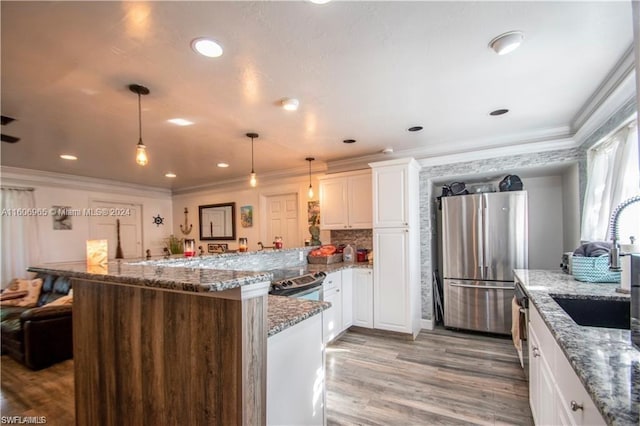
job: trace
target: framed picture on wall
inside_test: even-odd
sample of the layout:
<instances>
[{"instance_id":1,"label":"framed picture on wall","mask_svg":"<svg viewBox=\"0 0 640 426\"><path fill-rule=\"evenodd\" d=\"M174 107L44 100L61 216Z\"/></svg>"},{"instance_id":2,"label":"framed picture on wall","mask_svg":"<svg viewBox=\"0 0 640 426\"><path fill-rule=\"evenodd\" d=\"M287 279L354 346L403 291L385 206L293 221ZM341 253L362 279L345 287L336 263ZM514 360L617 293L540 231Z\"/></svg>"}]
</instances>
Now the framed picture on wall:
<instances>
[{"instance_id":1,"label":"framed picture on wall","mask_svg":"<svg viewBox=\"0 0 640 426\"><path fill-rule=\"evenodd\" d=\"M249 206L243 206L240 208L241 222L241 226L244 228L252 227L253 225L253 207L248 205Z\"/></svg>"},{"instance_id":2,"label":"framed picture on wall","mask_svg":"<svg viewBox=\"0 0 640 426\"><path fill-rule=\"evenodd\" d=\"M320 221L320 206L319 201L308 201L308 226L315 226L319 225Z\"/></svg>"},{"instance_id":3,"label":"framed picture on wall","mask_svg":"<svg viewBox=\"0 0 640 426\"><path fill-rule=\"evenodd\" d=\"M208 253L214 254L225 253L228 249L228 244L224 243L214 244L215 243L210 243L208 244L207 245L207 249Z\"/></svg>"}]
</instances>

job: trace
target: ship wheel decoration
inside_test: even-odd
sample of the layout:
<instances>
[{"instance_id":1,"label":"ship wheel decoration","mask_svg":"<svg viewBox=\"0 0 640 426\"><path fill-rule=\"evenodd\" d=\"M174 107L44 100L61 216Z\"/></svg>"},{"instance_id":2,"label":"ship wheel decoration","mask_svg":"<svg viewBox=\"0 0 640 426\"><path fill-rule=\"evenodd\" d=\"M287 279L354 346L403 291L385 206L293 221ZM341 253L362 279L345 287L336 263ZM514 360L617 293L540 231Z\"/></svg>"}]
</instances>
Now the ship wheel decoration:
<instances>
[{"instance_id":1,"label":"ship wheel decoration","mask_svg":"<svg viewBox=\"0 0 640 426\"><path fill-rule=\"evenodd\" d=\"M162 217L158 214L158 215L153 217L153 223L157 225L158 228L160 225L164 225L164 218Z\"/></svg>"}]
</instances>

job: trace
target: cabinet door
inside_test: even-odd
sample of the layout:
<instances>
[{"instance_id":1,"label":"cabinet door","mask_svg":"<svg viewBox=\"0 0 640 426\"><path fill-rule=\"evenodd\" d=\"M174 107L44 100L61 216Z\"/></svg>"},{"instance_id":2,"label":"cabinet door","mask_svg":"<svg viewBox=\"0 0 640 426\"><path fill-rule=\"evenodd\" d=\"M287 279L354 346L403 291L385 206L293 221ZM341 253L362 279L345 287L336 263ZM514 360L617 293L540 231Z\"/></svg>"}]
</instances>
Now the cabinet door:
<instances>
[{"instance_id":1,"label":"cabinet door","mask_svg":"<svg viewBox=\"0 0 640 426\"><path fill-rule=\"evenodd\" d=\"M321 206L320 225L321 229L346 229L348 225L347 187L349 182L344 178L336 178L332 179L322 180L319 185L320 191L320 208Z\"/></svg>"},{"instance_id":2,"label":"cabinet door","mask_svg":"<svg viewBox=\"0 0 640 426\"><path fill-rule=\"evenodd\" d=\"M342 318L341 289L338 287L325 291L323 299L325 301L331 303L331 307L323 312L327 315L323 315L323 342L326 344L334 340L337 335L341 332Z\"/></svg>"},{"instance_id":3,"label":"cabinet door","mask_svg":"<svg viewBox=\"0 0 640 426\"><path fill-rule=\"evenodd\" d=\"M540 372L539 345L537 337L533 328L529 325L528 336L529 370L529 399L532 415L536 424L540 424L540 415L539 411L540 401L539 402L540 394L540 379L539 381Z\"/></svg>"},{"instance_id":4,"label":"cabinet door","mask_svg":"<svg viewBox=\"0 0 640 426\"><path fill-rule=\"evenodd\" d=\"M372 180L371 176L368 172L367 174L349 177L348 198L348 212L349 220L348 227L354 229L365 229L372 228Z\"/></svg>"},{"instance_id":5,"label":"cabinet door","mask_svg":"<svg viewBox=\"0 0 640 426\"><path fill-rule=\"evenodd\" d=\"M412 333L411 314L411 307L409 303L409 273L408 269L409 249L409 235L407 229L400 228L390 229L374 229L374 250L376 261L374 261L374 328L407 333Z\"/></svg>"},{"instance_id":6,"label":"cabinet door","mask_svg":"<svg viewBox=\"0 0 640 426\"><path fill-rule=\"evenodd\" d=\"M373 328L373 275L372 270L364 269L353 269L353 325L368 328Z\"/></svg>"},{"instance_id":7,"label":"cabinet door","mask_svg":"<svg viewBox=\"0 0 640 426\"><path fill-rule=\"evenodd\" d=\"M341 302L342 306L342 332L353 325L353 269L347 269L342 271L342 298Z\"/></svg>"},{"instance_id":8,"label":"cabinet door","mask_svg":"<svg viewBox=\"0 0 640 426\"><path fill-rule=\"evenodd\" d=\"M373 170L373 227L405 227L409 225L408 198L408 171L406 166L391 166Z\"/></svg>"}]
</instances>

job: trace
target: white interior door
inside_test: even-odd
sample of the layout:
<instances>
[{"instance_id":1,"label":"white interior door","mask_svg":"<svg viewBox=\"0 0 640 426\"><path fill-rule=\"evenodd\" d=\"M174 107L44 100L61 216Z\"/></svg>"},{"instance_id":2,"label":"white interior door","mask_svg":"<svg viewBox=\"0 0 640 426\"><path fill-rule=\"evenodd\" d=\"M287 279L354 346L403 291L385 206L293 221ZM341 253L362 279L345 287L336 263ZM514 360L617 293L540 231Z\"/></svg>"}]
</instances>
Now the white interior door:
<instances>
[{"instance_id":1,"label":"white interior door","mask_svg":"<svg viewBox=\"0 0 640 426\"><path fill-rule=\"evenodd\" d=\"M137 258L142 257L142 221L141 213L142 209L141 205L120 203L101 201L91 201L90 206L94 212L99 210L108 213L104 215L96 215L90 216L89 223L90 228L89 233L91 239L106 239L108 242L108 253L109 259L114 259L116 254L117 242L117 220L120 220L120 240L124 258Z\"/></svg>"},{"instance_id":2,"label":"white interior door","mask_svg":"<svg viewBox=\"0 0 640 426\"><path fill-rule=\"evenodd\" d=\"M298 199L297 194L289 194L268 196L266 201L267 209L266 235L267 239L264 245L271 245L276 236L282 237L284 243L284 247L295 247L300 246L300 240L298 222Z\"/></svg>"}]
</instances>

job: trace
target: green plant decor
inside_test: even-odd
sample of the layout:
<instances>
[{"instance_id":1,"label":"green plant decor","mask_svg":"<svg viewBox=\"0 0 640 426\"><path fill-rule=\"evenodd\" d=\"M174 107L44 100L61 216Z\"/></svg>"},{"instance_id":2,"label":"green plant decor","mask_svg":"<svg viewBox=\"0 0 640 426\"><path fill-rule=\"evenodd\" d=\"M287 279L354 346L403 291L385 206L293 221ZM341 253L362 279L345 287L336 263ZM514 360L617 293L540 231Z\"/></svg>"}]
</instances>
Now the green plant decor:
<instances>
[{"instance_id":1,"label":"green plant decor","mask_svg":"<svg viewBox=\"0 0 640 426\"><path fill-rule=\"evenodd\" d=\"M183 239L178 238L172 234L165 241L167 247L171 253L172 254L182 254L184 250L184 244Z\"/></svg>"}]
</instances>

